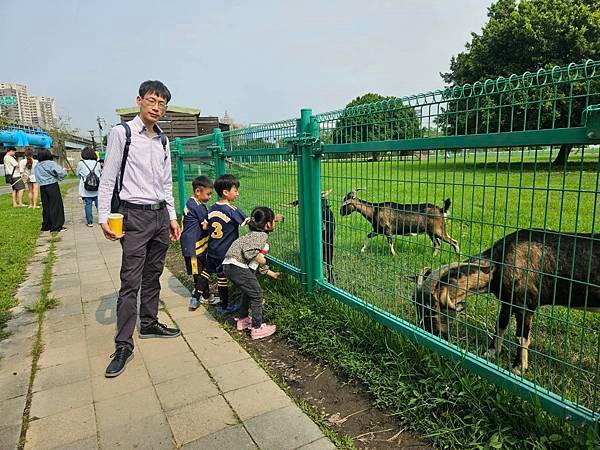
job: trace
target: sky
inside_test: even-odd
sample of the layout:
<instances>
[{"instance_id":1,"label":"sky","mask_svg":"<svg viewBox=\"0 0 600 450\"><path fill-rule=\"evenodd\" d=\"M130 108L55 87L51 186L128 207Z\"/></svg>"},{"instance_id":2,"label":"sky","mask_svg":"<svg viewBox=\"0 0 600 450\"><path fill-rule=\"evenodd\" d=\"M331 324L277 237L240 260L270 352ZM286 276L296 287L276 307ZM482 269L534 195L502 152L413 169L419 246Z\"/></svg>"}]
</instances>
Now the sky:
<instances>
[{"instance_id":1,"label":"sky","mask_svg":"<svg viewBox=\"0 0 600 450\"><path fill-rule=\"evenodd\" d=\"M139 84L146 79L160 79L172 92L171 105L199 108L202 115L224 115L225 111L236 121L244 124L276 121L299 116L300 108L311 108L316 113L339 109L358 96L370 92L391 96L405 96L444 87L439 73L448 71L451 57L463 51L473 32L479 33L486 20L490 0L435 0L227 1L219 2L202 0L122 1L104 0L100 2L74 1L2 0L0 32L0 81L27 84L29 94L55 97L58 114L84 135L96 126L96 116L102 116L109 125L119 121L115 108L134 106Z\"/></svg>"}]
</instances>

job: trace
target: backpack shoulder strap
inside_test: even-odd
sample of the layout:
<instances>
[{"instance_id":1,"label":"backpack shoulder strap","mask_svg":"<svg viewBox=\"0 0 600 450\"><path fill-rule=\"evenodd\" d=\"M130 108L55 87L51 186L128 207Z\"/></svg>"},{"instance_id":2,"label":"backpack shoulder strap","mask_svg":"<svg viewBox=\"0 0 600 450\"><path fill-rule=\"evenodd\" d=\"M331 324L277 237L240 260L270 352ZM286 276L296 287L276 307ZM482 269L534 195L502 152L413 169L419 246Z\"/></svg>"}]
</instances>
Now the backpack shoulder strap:
<instances>
[{"instance_id":1,"label":"backpack shoulder strap","mask_svg":"<svg viewBox=\"0 0 600 450\"><path fill-rule=\"evenodd\" d=\"M119 184L118 191L120 192L122 188L123 178L127 159L131 142L131 130L129 126L126 122L121 122L119 125L123 126L125 130L126 136L126 140L124 148L123 153L120 170Z\"/></svg>"}]
</instances>

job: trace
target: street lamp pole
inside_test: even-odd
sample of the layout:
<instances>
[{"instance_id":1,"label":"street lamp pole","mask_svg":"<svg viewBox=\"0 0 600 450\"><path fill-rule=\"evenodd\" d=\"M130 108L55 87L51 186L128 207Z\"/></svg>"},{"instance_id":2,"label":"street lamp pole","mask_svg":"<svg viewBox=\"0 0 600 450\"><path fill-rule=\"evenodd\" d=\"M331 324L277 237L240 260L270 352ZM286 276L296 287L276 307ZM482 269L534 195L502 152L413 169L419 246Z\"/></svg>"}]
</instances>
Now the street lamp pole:
<instances>
[{"instance_id":1,"label":"street lamp pole","mask_svg":"<svg viewBox=\"0 0 600 450\"><path fill-rule=\"evenodd\" d=\"M94 134L95 130L88 130L89 134L90 133L92 142L92 146L95 153L96 150L96 146Z\"/></svg>"},{"instance_id":2,"label":"street lamp pole","mask_svg":"<svg viewBox=\"0 0 600 450\"><path fill-rule=\"evenodd\" d=\"M104 119L99 116L97 116L97 121L99 133L99 151L102 152L103 150L102 146L103 142L102 129L103 131L102 124L103 121L106 126Z\"/></svg>"}]
</instances>

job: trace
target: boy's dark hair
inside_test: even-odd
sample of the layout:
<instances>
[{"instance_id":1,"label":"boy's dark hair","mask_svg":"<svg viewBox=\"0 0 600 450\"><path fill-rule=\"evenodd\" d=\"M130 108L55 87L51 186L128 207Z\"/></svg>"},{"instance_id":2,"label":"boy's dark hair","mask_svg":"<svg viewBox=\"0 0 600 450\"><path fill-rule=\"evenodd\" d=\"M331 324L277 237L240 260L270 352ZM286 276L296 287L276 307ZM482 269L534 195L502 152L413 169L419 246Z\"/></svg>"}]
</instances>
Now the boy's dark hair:
<instances>
[{"instance_id":1,"label":"boy's dark hair","mask_svg":"<svg viewBox=\"0 0 600 450\"><path fill-rule=\"evenodd\" d=\"M251 231L256 231L269 232L265 230L267 223L274 222L275 218L275 214L271 209L267 207L260 206L253 209L250 215L250 221L248 222L248 226Z\"/></svg>"},{"instance_id":2,"label":"boy's dark hair","mask_svg":"<svg viewBox=\"0 0 600 450\"><path fill-rule=\"evenodd\" d=\"M146 94L154 94L159 97L164 98L167 104L171 98L171 94L169 90L161 81L155 80L147 80L142 83L139 88L139 97L144 98Z\"/></svg>"},{"instance_id":3,"label":"boy's dark hair","mask_svg":"<svg viewBox=\"0 0 600 450\"><path fill-rule=\"evenodd\" d=\"M46 149L39 149L38 152L38 161L40 162L44 161L51 160L53 159L53 155L51 154L50 150Z\"/></svg>"},{"instance_id":4,"label":"boy's dark hair","mask_svg":"<svg viewBox=\"0 0 600 450\"><path fill-rule=\"evenodd\" d=\"M198 177L194 179L192 183L193 191L194 191L198 188L211 188L213 187L213 183L208 177L204 176L198 176Z\"/></svg>"},{"instance_id":5,"label":"boy's dark hair","mask_svg":"<svg viewBox=\"0 0 600 450\"><path fill-rule=\"evenodd\" d=\"M81 154L81 158L84 160L92 160L97 161L97 154L91 147L87 146L82 150Z\"/></svg>"},{"instance_id":6,"label":"boy's dark hair","mask_svg":"<svg viewBox=\"0 0 600 450\"><path fill-rule=\"evenodd\" d=\"M16 151L16 147L12 146L8 146L4 148L6 152L12 151Z\"/></svg>"},{"instance_id":7,"label":"boy's dark hair","mask_svg":"<svg viewBox=\"0 0 600 450\"><path fill-rule=\"evenodd\" d=\"M230 190L234 186L239 189L240 183L238 179L234 176L230 174L226 174L221 176L216 179L214 184L214 188L220 198L223 196L223 190Z\"/></svg>"}]
</instances>

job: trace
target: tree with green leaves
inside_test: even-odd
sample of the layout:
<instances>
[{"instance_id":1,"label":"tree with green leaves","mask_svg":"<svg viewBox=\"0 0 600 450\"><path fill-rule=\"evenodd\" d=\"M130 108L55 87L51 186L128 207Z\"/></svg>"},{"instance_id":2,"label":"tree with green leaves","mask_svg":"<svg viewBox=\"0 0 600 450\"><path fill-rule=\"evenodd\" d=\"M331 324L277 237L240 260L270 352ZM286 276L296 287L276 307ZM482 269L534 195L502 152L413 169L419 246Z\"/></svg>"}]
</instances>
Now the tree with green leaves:
<instances>
[{"instance_id":1,"label":"tree with green leaves","mask_svg":"<svg viewBox=\"0 0 600 450\"><path fill-rule=\"evenodd\" d=\"M421 132L420 121L414 109L403 104L401 100L395 97L387 97L374 93L368 93L356 98L346 105L345 109L340 116L337 121L331 137L332 142L337 144L407 139L419 137ZM378 160L380 153L373 153L373 160Z\"/></svg>"},{"instance_id":2,"label":"tree with green leaves","mask_svg":"<svg viewBox=\"0 0 600 450\"><path fill-rule=\"evenodd\" d=\"M572 62L581 63L588 59L600 59L600 0L498 0L488 8L488 21L482 29L481 34L472 33L472 41L466 44L466 50L451 59L450 71L441 75L445 82L451 85L459 85L515 74L521 74L527 71L535 73L540 68L551 68L555 66L565 66ZM585 105L574 102L569 105L565 101L553 108L541 104L540 128L560 127L580 118L580 112ZM561 165L565 163L573 146L563 145L555 163ZM573 113L573 107L579 111L579 117ZM460 127L456 127L454 134L460 134ZM496 105L486 104L488 108Z\"/></svg>"}]
</instances>

